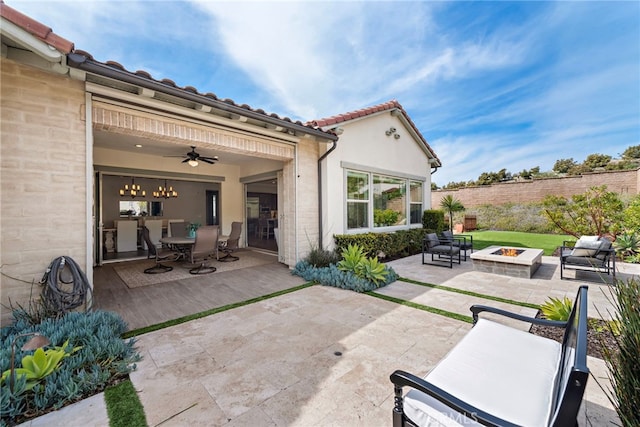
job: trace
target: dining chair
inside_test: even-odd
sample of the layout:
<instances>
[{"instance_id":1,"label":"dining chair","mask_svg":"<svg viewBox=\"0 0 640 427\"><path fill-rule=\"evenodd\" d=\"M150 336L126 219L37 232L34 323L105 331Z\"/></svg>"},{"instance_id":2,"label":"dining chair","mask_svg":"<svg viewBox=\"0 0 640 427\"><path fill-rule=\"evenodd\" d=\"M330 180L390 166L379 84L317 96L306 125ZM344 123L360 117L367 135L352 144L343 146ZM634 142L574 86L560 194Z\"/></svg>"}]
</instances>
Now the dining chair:
<instances>
[{"instance_id":1,"label":"dining chair","mask_svg":"<svg viewBox=\"0 0 640 427\"><path fill-rule=\"evenodd\" d=\"M222 262L236 261L240 258L231 254L239 248L239 243L242 227L242 222L232 222L231 232L227 240L219 242L219 251L220 251L226 254L218 260Z\"/></svg>"},{"instance_id":2,"label":"dining chair","mask_svg":"<svg viewBox=\"0 0 640 427\"><path fill-rule=\"evenodd\" d=\"M170 229L170 233L172 237L187 237L187 223L183 221L170 221L169 224Z\"/></svg>"},{"instance_id":3,"label":"dining chair","mask_svg":"<svg viewBox=\"0 0 640 427\"><path fill-rule=\"evenodd\" d=\"M181 255L178 251L162 247L158 247L153 244L150 235L150 231L146 226L142 226L142 236L148 248L148 258L155 257L155 265L144 270L144 274L155 274L168 272L173 270L172 266L162 264L162 261L175 261L179 259Z\"/></svg>"},{"instance_id":4,"label":"dining chair","mask_svg":"<svg viewBox=\"0 0 640 427\"><path fill-rule=\"evenodd\" d=\"M216 267L210 265L210 262L213 256L217 261L218 257L218 250L219 226L201 226L196 231L196 235L194 245L190 252L190 263L195 266L188 271L192 274L208 274L217 271Z\"/></svg>"}]
</instances>

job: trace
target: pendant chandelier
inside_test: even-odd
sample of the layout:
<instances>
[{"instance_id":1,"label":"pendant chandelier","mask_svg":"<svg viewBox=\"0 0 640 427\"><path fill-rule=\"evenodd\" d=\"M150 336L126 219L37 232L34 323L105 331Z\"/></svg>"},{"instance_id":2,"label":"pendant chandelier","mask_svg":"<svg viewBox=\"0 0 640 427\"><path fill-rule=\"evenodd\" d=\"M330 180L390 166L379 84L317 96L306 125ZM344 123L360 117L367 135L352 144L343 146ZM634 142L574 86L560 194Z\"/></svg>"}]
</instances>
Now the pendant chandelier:
<instances>
[{"instance_id":1,"label":"pendant chandelier","mask_svg":"<svg viewBox=\"0 0 640 427\"><path fill-rule=\"evenodd\" d=\"M136 185L132 176L131 181L131 185L125 183L124 187L119 190L119 195L122 197L129 197L133 199L139 197L146 197L146 191L141 189L140 185Z\"/></svg>"},{"instance_id":2,"label":"pendant chandelier","mask_svg":"<svg viewBox=\"0 0 640 427\"><path fill-rule=\"evenodd\" d=\"M167 187L167 181L165 178L164 187L159 185L158 190L153 192L153 197L156 198L163 198L168 199L173 197L174 198L178 196L178 194L176 190L174 190L172 186Z\"/></svg>"}]
</instances>

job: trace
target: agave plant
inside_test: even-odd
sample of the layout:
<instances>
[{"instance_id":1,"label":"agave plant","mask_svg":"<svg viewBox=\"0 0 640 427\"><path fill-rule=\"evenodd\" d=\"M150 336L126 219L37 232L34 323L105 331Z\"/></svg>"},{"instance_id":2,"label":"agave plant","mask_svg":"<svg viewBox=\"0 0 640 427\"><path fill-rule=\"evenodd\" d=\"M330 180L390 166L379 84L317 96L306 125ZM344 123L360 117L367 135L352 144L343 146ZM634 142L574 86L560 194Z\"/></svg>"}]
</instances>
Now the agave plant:
<instances>
[{"instance_id":1,"label":"agave plant","mask_svg":"<svg viewBox=\"0 0 640 427\"><path fill-rule=\"evenodd\" d=\"M541 310L546 319L558 321L568 321L572 308L572 302L567 296L562 299L550 297L545 303L540 306L540 310Z\"/></svg>"},{"instance_id":2,"label":"agave plant","mask_svg":"<svg viewBox=\"0 0 640 427\"><path fill-rule=\"evenodd\" d=\"M364 258L359 264L356 269L356 275L372 282L377 285L381 282L384 282L386 278L388 273L384 264L379 262L377 258Z\"/></svg>"},{"instance_id":3,"label":"agave plant","mask_svg":"<svg viewBox=\"0 0 640 427\"><path fill-rule=\"evenodd\" d=\"M614 244L616 251L620 256L624 258L633 257L640 253L640 236L635 233L625 233L618 236Z\"/></svg>"},{"instance_id":4,"label":"agave plant","mask_svg":"<svg viewBox=\"0 0 640 427\"><path fill-rule=\"evenodd\" d=\"M63 359L82 347L75 347L70 351L66 350L69 344L68 339L63 345L55 348L44 350L41 348L36 349L33 355L25 355L22 359L21 363L22 367L13 370L15 377L25 376L26 380L26 385L25 390L30 390L44 378L54 372L60 365ZM11 369L4 371L1 379L4 383L11 374Z\"/></svg>"},{"instance_id":5,"label":"agave plant","mask_svg":"<svg viewBox=\"0 0 640 427\"><path fill-rule=\"evenodd\" d=\"M362 261L366 259L362 249L359 245L355 245L349 244L347 248L342 250L342 255L343 259L337 265L340 270L345 271L351 271L355 273L358 266Z\"/></svg>"}]
</instances>

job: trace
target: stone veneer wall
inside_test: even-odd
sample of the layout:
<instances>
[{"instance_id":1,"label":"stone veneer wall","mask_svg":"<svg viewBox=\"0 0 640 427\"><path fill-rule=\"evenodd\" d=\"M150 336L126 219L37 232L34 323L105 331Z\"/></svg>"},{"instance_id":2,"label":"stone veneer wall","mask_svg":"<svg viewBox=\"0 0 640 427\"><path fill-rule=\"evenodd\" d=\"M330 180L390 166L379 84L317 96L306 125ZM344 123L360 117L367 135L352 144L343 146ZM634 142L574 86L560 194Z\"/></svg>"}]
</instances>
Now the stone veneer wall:
<instances>
[{"instance_id":1,"label":"stone veneer wall","mask_svg":"<svg viewBox=\"0 0 640 427\"><path fill-rule=\"evenodd\" d=\"M0 286L2 308L1 321L4 326L11 318L9 301L26 305L33 287L33 294L37 296L42 291L38 284L51 261L61 255L71 256L86 273L86 196L85 154L84 83L23 65L8 59L1 58L0 103L1 142L0 155L0 260L1 267Z\"/></svg>"},{"instance_id":2,"label":"stone veneer wall","mask_svg":"<svg viewBox=\"0 0 640 427\"><path fill-rule=\"evenodd\" d=\"M551 194L564 196L568 198L575 194L581 194L593 186L607 185L608 190L616 192L623 196L632 197L640 192L640 169L628 171L610 171L558 178L549 178L524 181L503 183L486 186L471 187L454 190L437 190L431 192L431 201L434 209L438 209L442 198L449 194L459 200L467 208L483 205L498 205L508 203L525 203L542 201L544 197Z\"/></svg>"}]
</instances>

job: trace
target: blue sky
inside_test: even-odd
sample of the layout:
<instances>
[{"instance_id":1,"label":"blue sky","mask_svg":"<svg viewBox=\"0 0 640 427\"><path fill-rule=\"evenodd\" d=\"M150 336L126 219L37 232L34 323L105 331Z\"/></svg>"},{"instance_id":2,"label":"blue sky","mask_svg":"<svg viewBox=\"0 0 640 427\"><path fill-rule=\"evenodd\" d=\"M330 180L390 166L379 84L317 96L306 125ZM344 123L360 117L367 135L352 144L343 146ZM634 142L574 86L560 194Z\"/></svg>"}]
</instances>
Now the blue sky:
<instances>
[{"instance_id":1,"label":"blue sky","mask_svg":"<svg viewBox=\"0 0 640 427\"><path fill-rule=\"evenodd\" d=\"M5 0L6 4L42 22L99 61L115 60L131 71L145 70L157 79L169 78L181 86L193 86L203 93L211 93L304 122L398 99L444 164L432 178L438 185L476 179L483 172L496 172L503 168L513 173L539 166L543 172L551 170L556 159L571 158L581 163L592 152L617 156L630 146L640 144L640 2L591 1L587 2L468 2L452 1L430 2L341 2L141 1L43 1Z\"/></svg>"}]
</instances>

